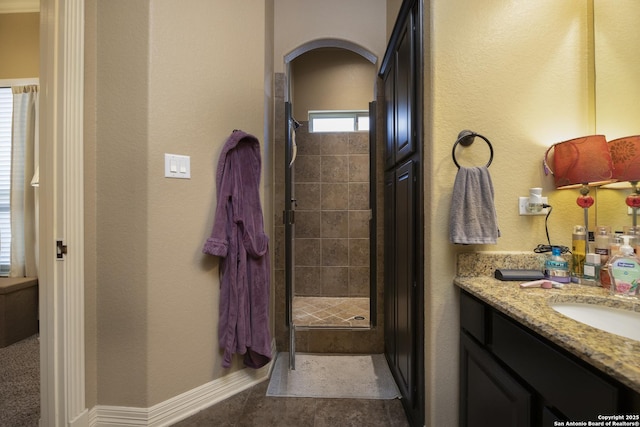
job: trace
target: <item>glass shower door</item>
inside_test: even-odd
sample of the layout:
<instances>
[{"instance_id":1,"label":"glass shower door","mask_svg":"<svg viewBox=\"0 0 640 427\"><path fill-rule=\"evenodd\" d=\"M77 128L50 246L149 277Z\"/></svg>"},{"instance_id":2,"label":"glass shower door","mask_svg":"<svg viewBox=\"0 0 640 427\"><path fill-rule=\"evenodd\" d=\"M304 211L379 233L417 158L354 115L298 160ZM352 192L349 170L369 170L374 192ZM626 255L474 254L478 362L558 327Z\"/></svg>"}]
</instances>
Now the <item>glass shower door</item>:
<instances>
[{"instance_id":1,"label":"glass shower door","mask_svg":"<svg viewBox=\"0 0 640 427\"><path fill-rule=\"evenodd\" d=\"M286 320L289 330L289 368L295 371L295 327L293 315L293 301L295 285L294 274L295 211L296 203L294 189L294 176L293 171L297 149L295 142L295 135L296 123L292 115L292 107L290 102L285 102L285 127L286 131L285 140L285 196L283 218L285 229L285 276L286 298Z\"/></svg>"}]
</instances>

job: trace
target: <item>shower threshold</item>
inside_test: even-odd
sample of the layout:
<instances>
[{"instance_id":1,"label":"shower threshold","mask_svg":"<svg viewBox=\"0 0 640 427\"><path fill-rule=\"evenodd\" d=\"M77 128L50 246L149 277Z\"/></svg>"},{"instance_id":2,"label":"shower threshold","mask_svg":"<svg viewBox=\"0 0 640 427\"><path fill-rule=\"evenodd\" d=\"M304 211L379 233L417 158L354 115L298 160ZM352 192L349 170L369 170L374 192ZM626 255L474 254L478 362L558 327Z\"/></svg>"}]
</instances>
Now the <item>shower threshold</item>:
<instances>
[{"instance_id":1,"label":"shower threshold","mask_svg":"<svg viewBox=\"0 0 640 427\"><path fill-rule=\"evenodd\" d=\"M296 328L350 328L361 329L370 327L370 311L369 306L370 302L368 297L319 297L297 296L293 298L293 318Z\"/></svg>"}]
</instances>

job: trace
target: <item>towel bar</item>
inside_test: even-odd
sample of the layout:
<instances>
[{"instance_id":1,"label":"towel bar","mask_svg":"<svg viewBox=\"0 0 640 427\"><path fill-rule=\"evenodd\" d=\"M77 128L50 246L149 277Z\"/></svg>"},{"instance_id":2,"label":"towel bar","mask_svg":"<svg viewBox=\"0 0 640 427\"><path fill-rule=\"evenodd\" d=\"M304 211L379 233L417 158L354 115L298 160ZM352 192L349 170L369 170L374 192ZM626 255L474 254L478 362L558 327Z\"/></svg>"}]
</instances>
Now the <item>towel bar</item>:
<instances>
[{"instance_id":1,"label":"towel bar","mask_svg":"<svg viewBox=\"0 0 640 427\"><path fill-rule=\"evenodd\" d=\"M456 159L455 155L455 151L458 144L466 147L471 145L474 141L475 137L479 137L485 141L489 147L490 151L490 158L486 166L488 168L492 162L493 158L493 148L489 140L485 137L477 133L467 130L463 130L458 134L458 138L454 144L452 150L452 156L454 164L455 164L459 170L460 166Z\"/></svg>"}]
</instances>

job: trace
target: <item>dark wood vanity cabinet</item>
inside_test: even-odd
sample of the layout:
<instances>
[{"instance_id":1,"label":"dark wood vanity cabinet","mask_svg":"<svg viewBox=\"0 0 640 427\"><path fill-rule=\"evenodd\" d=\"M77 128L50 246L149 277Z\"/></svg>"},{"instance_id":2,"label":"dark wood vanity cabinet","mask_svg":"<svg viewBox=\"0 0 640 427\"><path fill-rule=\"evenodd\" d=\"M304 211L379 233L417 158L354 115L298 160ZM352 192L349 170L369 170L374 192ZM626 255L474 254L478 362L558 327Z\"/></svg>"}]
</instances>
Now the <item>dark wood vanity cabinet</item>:
<instances>
[{"instance_id":1,"label":"dark wood vanity cabinet","mask_svg":"<svg viewBox=\"0 0 640 427\"><path fill-rule=\"evenodd\" d=\"M424 324L423 253L424 239L422 231L423 205L423 151L421 141L421 98L422 16L423 10L422 1L405 0L402 5L381 66L379 77L384 89L384 106L385 128L383 145L384 157L384 302L385 354L394 377L402 395L402 402L411 425L424 426Z\"/></svg>"},{"instance_id":2,"label":"dark wood vanity cabinet","mask_svg":"<svg viewBox=\"0 0 640 427\"><path fill-rule=\"evenodd\" d=\"M470 427L483 426L499 427L530 426L530 418L532 394L512 377L485 349L463 332L460 336L461 352L460 356L461 370L461 400L461 425Z\"/></svg>"},{"instance_id":3,"label":"dark wood vanity cabinet","mask_svg":"<svg viewBox=\"0 0 640 427\"><path fill-rule=\"evenodd\" d=\"M598 415L640 414L640 395L500 312L463 290L460 300L460 425L472 427L479 426L554 426L554 421L599 422Z\"/></svg>"}]
</instances>

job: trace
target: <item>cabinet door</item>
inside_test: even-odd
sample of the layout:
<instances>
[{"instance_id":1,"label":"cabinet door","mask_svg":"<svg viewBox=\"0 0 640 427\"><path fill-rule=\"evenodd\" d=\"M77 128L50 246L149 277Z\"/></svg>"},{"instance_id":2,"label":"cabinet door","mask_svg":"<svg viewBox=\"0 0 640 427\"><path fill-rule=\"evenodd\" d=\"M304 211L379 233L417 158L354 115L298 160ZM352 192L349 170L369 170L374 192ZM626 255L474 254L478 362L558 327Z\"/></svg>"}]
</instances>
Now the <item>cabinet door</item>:
<instances>
[{"instance_id":1,"label":"cabinet door","mask_svg":"<svg viewBox=\"0 0 640 427\"><path fill-rule=\"evenodd\" d=\"M395 199L395 170L391 170L385 174L384 197L384 291L385 298L384 301L385 306L384 310L385 328L384 338L385 342L385 352L390 365L395 366L396 362L396 344L395 320L396 316L395 293L395 222L394 210L395 206L394 201Z\"/></svg>"},{"instance_id":2,"label":"cabinet door","mask_svg":"<svg viewBox=\"0 0 640 427\"><path fill-rule=\"evenodd\" d=\"M492 311L492 335L493 339L492 350L497 357L514 371L548 402L569 419L577 421L588 420L597 420L598 415L618 413L618 389L609 380L594 372L577 359L568 356L516 322L496 311Z\"/></svg>"},{"instance_id":3,"label":"cabinet door","mask_svg":"<svg viewBox=\"0 0 640 427\"><path fill-rule=\"evenodd\" d=\"M411 155L415 150L415 141L413 135L414 128L413 123L413 115L415 103L415 97L414 92L415 86L414 82L415 74L414 68L413 41L413 15L410 14L403 29L395 54L395 62L394 66L395 72L395 157L396 164Z\"/></svg>"},{"instance_id":4,"label":"cabinet door","mask_svg":"<svg viewBox=\"0 0 640 427\"><path fill-rule=\"evenodd\" d=\"M416 344L415 327L416 322L414 305L416 301L414 297L415 283L415 228L416 192L414 162L410 161L396 169L395 192L395 272L396 346L397 368L401 378L401 387L405 390L404 396L411 400L414 394L415 380L415 365L416 361L415 348Z\"/></svg>"},{"instance_id":5,"label":"cabinet door","mask_svg":"<svg viewBox=\"0 0 640 427\"><path fill-rule=\"evenodd\" d=\"M494 360L490 354L476 343L465 333L461 331L460 336L461 349L460 360L460 427L526 427L530 426L531 410L531 394L513 378Z\"/></svg>"},{"instance_id":6,"label":"cabinet door","mask_svg":"<svg viewBox=\"0 0 640 427\"><path fill-rule=\"evenodd\" d=\"M389 169L406 159L415 152L415 128L414 123L415 97L415 65L414 60L414 17L411 13L407 19L398 38L397 45L394 50L390 65L384 76L384 88L386 123L385 146L385 168Z\"/></svg>"},{"instance_id":7,"label":"cabinet door","mask_svg":"<svg viewBox=\"0 0 640 427\"><path fill-rule=\"evenodd\" d=\"M384 135L385 195L385 302L385 353L395 380L402 395L402 403L411 425L424 426L424 375L423 264L422 255L423 242L422 223L422 165L422 146L418 140L422 94L417 90L422 62L421 20L424 15L423 2L404 0L402 5L382 63L379 76L383 79L385 104L384 110L386 130Z\"/></svg>"},{"instance_id":8,"label":"cabinet door","mask_svg":"<svg viewBox=\"0 0 640 427\"><path fill-rule=\"evenodd\" d=\"M396 123L395 116L396 112L395 99L395 68L393 65L385 76L384 83L385 115L385 144L384 157L385 169L391 169L395 164L395 141Z\"/></svg>"}]
</instances>

